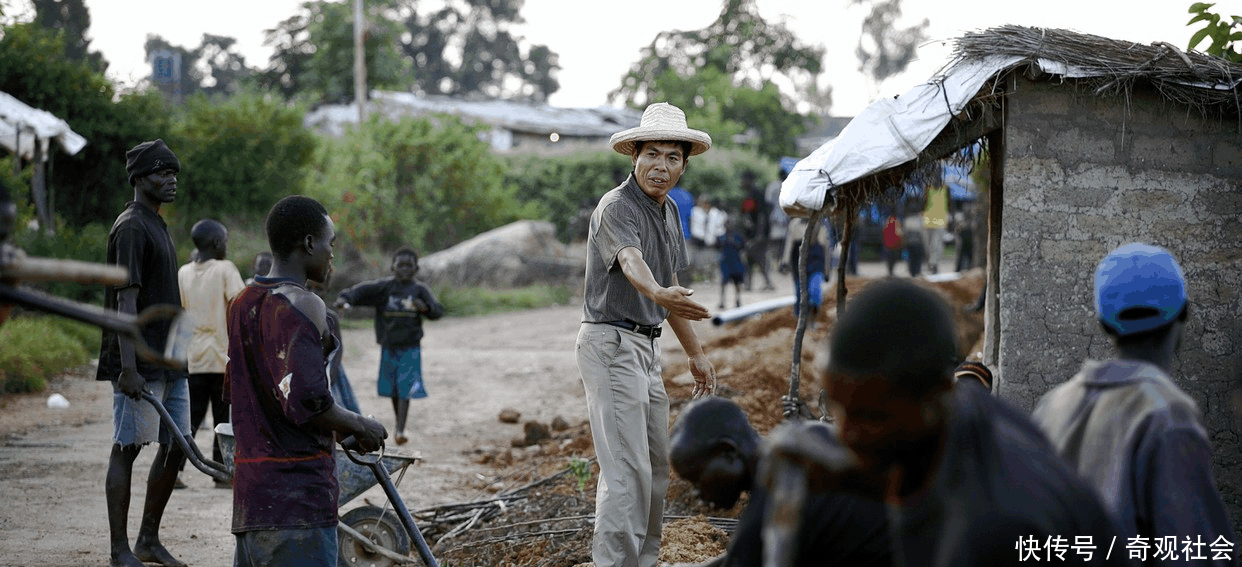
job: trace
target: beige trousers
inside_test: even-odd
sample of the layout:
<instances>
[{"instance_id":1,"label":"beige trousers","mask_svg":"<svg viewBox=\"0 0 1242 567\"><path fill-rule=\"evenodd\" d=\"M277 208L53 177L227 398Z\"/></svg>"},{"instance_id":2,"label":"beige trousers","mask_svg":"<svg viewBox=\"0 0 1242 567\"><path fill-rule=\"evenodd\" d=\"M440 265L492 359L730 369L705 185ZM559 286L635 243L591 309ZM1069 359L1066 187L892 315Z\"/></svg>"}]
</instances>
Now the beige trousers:
<instances>
[{"instance_id":1,"label":"beige trousers","mask_svg":"<svg viewBox=\"0 0 1242 567\"><path fill-rule=\"evenodd\" d=\"M658 347L655 340L607 324L583 323L576 341L577 362L584 385L597 460L601 471L597 486L596 514L592 553L595 567L656 567L660 548L664 502L669 483L668 436L669 401L664 387Z\"/></svg>"}]
</instances>

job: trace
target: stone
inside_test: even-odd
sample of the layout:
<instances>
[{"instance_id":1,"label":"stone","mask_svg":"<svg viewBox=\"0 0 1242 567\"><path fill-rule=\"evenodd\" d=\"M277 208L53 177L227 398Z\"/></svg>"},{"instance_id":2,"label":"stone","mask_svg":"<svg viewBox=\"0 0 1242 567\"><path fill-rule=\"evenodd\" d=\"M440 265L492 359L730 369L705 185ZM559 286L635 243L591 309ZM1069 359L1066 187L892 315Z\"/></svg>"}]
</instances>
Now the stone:
<instances>
[{"instance_id":1,"label":"stone","mask_svg":"<svg viewBox=\"0 0 1242 567\"><path fill-rule=\"evenodd\" d=\"M518 423L521 418L521 414L518 410L511 408L503 408L500 412L498 416L499 421L503 423Z\"/></svg>"}]
</instances>

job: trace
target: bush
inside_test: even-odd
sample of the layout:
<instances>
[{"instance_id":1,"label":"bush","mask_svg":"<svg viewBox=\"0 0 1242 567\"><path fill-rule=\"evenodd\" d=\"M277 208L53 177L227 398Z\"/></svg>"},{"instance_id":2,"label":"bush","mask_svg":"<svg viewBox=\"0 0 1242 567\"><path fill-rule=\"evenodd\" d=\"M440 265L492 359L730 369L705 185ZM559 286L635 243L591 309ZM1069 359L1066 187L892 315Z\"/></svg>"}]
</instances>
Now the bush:
<instances>
[{"instance_id":1,"label":"bush","mask_svg":"<svg viewBox=\"0 0 1242 567\"><path fill-rule=\"evenodd\" d=\"M478 234L519 219L538 218L537 209L518 202L514 187L505 185L502 164L491 153L488 145L478 139L479 126L466 126L457 117L407 118L394 122L374 114L368 122L337 139L325 139L316 153L308 183L307 194L320 200L333 215L340 239L360 248L373 247L388 251L406 245L425 251L438 251Z\"/></svg>"},{"instance_id":2,"label":"bush","mask_svg":"<svg viewBox=\"0 0 1242 567\"><path fill-rule=\"evenodd\" d=\"M169 206L169 214L187 229L198 219L226 215L266 213L275 202L284 196L303 192L306 168L314 154L317 141L315 136L303 126L304 109L288 105L281 97L252 92L244 92L228 98L193 97L186 102L183 116L174 124L174 133L168 141L183 165L178 183L186 190Z\"/></svg>"},{"instance_id":3,"label":"bush","mask_svg":"<svg viewBox=\"0 0 1242 567\"><path fill-rule=\"evenodd\" d=\"M46 388L46 378L89 362L91 357L86 348L72 333L87 334L79 328L67 333L65 323L53 317L21 317L11 319L0 328L0 344L5 345L0 351L0 374L3 378L4 393L41 392Z\"/></svg>"},{"instance_id":4,"label":"bush","mask_svg":"<svg viewBox=\"0 0 1242 567\"><path fill-rule=\"evenodd\" d=\"M30 256L101 263L105 262L107 241L111 223L91 223L78 228L69 225L58 217L56 230L51 235L42 230L25 229L26 222L34 217L33 206L25 202L18 215L18 228L11 237L12 243L21 248ZM43 291L74 300L102 304L103 287L99 285L87 285L65 282L49 282L38 286Z\"/></svg>"}]
</instances>

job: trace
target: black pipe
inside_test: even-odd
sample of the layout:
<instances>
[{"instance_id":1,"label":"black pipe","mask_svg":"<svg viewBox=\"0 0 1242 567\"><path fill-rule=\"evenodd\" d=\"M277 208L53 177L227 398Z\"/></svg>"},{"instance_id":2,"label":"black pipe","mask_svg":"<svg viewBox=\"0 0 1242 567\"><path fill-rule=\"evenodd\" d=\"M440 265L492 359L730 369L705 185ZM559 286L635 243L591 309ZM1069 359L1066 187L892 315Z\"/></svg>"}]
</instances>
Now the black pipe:
<instances>
[{"instance_id":1,"label":"black pipe","mask_svg":"<svg viewBox=\"0 0 1242 567\"><path fill-rule=\"evenodd\" d=\"M396 489L387 470L382 463L382 457L376 457L369 459L355 457L354 451L348 448L356 443L352 436L340 442L347 457L353 462L370 468L389 499L415 545L419 555L426 567L439 567L438 563L411 515Z\"/></svg>"},{"instance_id":2,"label":"black pipe","mask_svg":"<svg viewBox=\"0 0 1242 567\"><path fill-rule=\"evenodd\" d=\"M159 414L164 425L173 433L173 437L186 455L188 460L199 470L218 481L231 483L233 478L232 470L225 465L206 458L201 453L190 435L186 435L181 432L173 419L161 402L149 391L144 389L141 396L152 404Z\"/></svg>"}]
</instances>

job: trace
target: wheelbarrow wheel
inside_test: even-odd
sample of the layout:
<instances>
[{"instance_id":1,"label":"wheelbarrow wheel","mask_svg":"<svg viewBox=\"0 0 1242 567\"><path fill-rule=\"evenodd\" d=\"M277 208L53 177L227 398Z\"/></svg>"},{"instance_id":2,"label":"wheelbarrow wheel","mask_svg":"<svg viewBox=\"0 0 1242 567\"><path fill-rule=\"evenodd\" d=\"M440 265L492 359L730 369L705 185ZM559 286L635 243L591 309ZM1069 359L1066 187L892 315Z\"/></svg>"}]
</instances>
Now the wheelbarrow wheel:
<instances>
[{"instance_id":1,"label":"wheelbarrow wheel","mask_svg":"<svg viewBox=\"0 0 1242 567\"><path fill-rule=\"evenodd\" d=\"M378 507L369 505L356 508L344 514L341 518L341 522L370 539L374 544L403 555L408 555L410 551L410 540L398 516L391 510L385 511ZM338 535L339 546L338 567L390 567L397 564L387 557L370 552L363 543L340 531Z\"/></svg>"}]
</instances>

